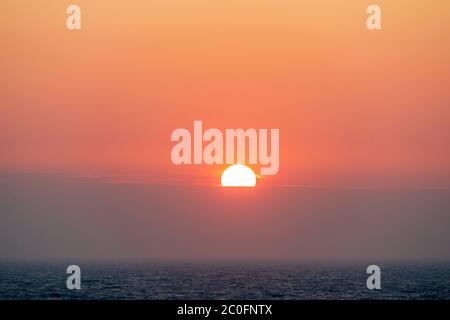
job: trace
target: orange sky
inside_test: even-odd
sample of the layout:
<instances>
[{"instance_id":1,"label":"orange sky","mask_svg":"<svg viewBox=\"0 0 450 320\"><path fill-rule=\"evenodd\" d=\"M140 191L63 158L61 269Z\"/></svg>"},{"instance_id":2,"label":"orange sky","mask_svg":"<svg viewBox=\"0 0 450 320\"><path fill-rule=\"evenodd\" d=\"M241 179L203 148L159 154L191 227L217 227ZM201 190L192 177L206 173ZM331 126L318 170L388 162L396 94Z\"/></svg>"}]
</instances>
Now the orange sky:
<instances>
[{"instance_id":1,"label":"orange sky","mask_svg":"<svg viewBox=\"0 0 450 320\"><path fill-rule=\"evenodd\" d=\"M280 128L280 173L275 177L264 177L264 184L346 185L389 185L448 186L450 176L450 3L439 1L358 1L268 1L264 0L174 1L43 1L3 0L0 4L0 171L62 172L75 174L131 176L162 180L218 183L221 167L175 167L170 161L170 132L179 127L191 128L194 120L202 120L205 127L226 128ZM68 31L65 27L65 8L72 3L80 5L82 12L82 31ZM367 4L378 3L382 8L382 31L369 31L365 26Z\"/></svg>"}]
</instances>

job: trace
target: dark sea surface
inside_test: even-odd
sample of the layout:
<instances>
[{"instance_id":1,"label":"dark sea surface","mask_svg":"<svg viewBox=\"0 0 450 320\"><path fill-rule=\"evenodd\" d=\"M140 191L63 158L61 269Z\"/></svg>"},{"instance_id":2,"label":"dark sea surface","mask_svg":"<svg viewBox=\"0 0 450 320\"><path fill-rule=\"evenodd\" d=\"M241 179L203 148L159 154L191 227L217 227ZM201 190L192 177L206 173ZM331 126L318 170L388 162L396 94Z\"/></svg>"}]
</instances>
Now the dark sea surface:
<instances>
[{"instance_id":1,"label":"dark sea surface","mask_svg":"<svg viewBox=\"0 0 450 320\"><path fill-rule=\"evenodd\" d=\"M66 268L69 264L55 263L0 263L0 299L450 299L450 264L428 264L380 265L382 290L368 290L366 286L367 276L366 271L367 265L297 264L285 264L245 263L241 264L185 263L155 263L123 264L91 263L79 264L81 271L81 290L68 290L66 286L67 277Z\"/></svg>"}]
</instances>

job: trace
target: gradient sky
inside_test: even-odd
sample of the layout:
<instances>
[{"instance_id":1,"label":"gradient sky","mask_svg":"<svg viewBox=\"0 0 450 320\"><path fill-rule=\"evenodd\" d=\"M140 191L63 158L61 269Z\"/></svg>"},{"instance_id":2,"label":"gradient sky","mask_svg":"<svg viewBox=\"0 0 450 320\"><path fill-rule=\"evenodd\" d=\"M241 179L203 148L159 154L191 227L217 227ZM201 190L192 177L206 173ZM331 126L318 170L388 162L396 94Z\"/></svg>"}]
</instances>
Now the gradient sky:
<instances>
[{"instance_id":1,"label":"gradient sky","mask_svg":"<svg viewBox=\"0 0 450 320\"><path fill-rule=\"evenodd\" d=\"M409 0L388 1L332 0L287 1L249 0L106 1L1 0L0 7L0 136L1 258L46 258L67 256L67 247L80 257L123 256L158 258L238 258L367 257L372 247L375 256L415 258L448 258L449 237L450 133L450 2ZM174 128L191 128L194 120L202 120L206 128L280 128L280 174L257 181L266 189L227 194L217 188L223 166L174 166L170 160L170 134ZM65 27L66 7L75 2L82 9L82 31L68 31ZM376 3L382 7L382 31L368 31L365 25L367 5ZM85 192L86 184L92 187L92 195ZM61 194L52 197L52 187ZM332 207L335 200L345 203ZM240 241L244 244L233 254ZM185 202L173 204L175 198Z\"/></svg>"}]
</instances>

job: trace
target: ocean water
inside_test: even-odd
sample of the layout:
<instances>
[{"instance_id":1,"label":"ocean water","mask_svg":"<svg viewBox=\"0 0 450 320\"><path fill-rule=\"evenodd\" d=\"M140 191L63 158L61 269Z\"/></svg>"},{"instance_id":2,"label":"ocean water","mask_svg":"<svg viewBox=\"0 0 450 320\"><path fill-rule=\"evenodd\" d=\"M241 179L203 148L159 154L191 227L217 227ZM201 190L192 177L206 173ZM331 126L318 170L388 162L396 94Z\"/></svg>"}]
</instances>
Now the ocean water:
<instances>
[{"instance_id":1,"label":"ocean water","mask_svg":"<svg viewBox=\"0 0 450 320\"><path fill-rule=\"evenodd\" d=\"M296 264L284 264L244 263L240 264L160 263L122 264L90 263L80 264L81 272L81 290L68 290L66 286L66 268L69 264L55 263L0 263L0 299L450 299L450 264L430 264L380 265L382 290L367 290L366 285L366 265Z\"/></svg>"}]
</instances>

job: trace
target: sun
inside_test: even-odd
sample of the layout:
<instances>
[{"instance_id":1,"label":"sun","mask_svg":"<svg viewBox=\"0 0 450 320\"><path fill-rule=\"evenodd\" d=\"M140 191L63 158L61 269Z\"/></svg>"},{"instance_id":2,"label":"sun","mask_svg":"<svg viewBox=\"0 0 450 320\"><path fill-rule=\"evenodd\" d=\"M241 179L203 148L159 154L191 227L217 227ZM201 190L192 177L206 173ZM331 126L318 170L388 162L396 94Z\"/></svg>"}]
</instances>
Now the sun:
<instances>
[{"instance_id":1,"label":"sun","mask_svg":"<svg viewBox=\"0 0 450 320\"><path fill-rule=\"evenodd\" d=\"M254 172L248 167L244 165L240 164L232 165L224 170L221 177L221 185L224 187L256 187L256 176Z\"/></svg>"}]
</instances>

